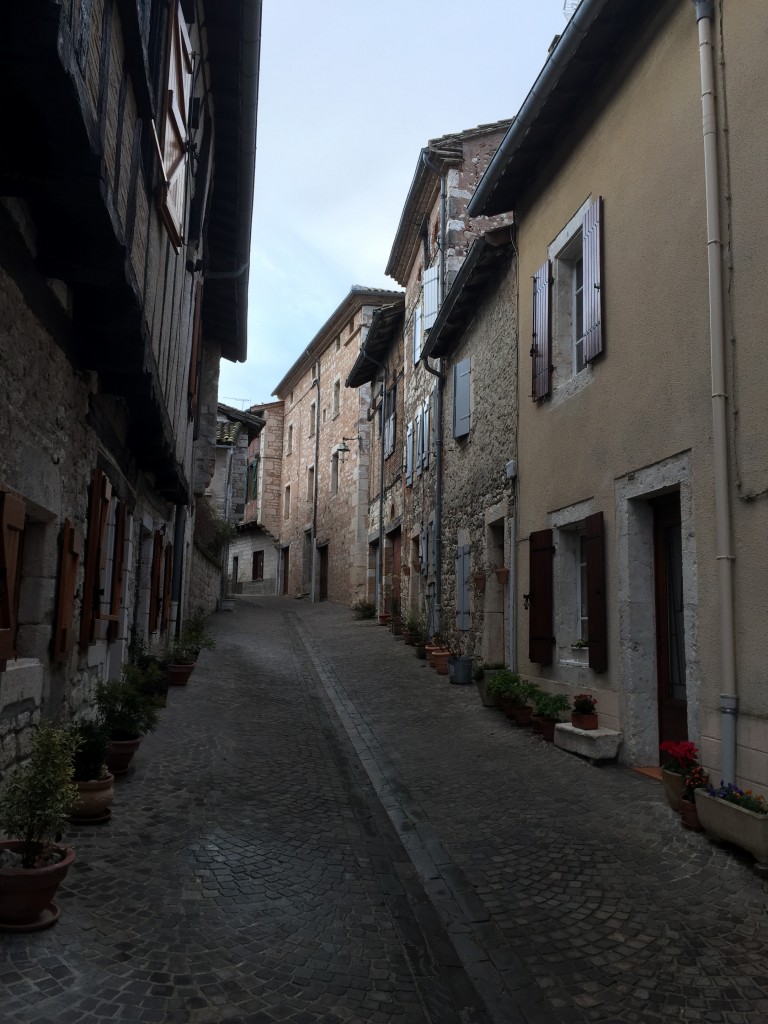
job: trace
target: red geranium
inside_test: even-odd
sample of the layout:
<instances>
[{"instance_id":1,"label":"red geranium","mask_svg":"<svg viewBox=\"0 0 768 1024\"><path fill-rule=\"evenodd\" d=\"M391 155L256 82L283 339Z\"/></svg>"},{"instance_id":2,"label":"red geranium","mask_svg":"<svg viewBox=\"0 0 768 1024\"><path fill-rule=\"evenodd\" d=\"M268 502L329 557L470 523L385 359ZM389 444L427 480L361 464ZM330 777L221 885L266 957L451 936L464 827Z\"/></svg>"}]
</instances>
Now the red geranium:
<instances>
[{"instance_id":1,"label":"red geranium","mask_svg":"<svg viewBox=\"0 0 768 1024\"><path fill-rule=\"evenodd\" d=\"M665 741L659 746L664 757L662 767L666 770L685 775L689 770L698 764L698 751L696 745L689 741Z\"/></svg>"}]
</instances>

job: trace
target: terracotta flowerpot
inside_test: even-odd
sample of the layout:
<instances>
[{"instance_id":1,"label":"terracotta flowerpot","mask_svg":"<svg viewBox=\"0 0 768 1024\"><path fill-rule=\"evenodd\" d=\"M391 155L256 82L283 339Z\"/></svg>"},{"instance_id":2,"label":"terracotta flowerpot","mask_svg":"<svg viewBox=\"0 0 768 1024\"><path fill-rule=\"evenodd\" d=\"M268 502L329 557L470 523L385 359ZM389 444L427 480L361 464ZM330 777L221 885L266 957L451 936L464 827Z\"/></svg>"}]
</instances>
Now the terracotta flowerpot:
<instances>
[{"instance_id":1,"label":"terracotta flowerpot","mask_svg":"<svg viewBox=\"0 0 768 1024\"><path fill-rule=\"evenodd\" d=\"M691 801L682 799L680 813L682 826L689 830L699 832L703 830L698 817L695 801Z\"/></svg>"},{"instance_id":2,"label":"terracotta flowerpot","mask_svg":"<svg viewBox=\"0 0 768 1024\"><path fill-rule=\"evenodd\" d=\"M584 730L594 730L598 728L598 716L596 713L590 714L582 714L575 711L571 713L571 724L575 727Z\"/></svg>"},{"instance_id":3,"label":"terracotta flowerpot","mask_svg":"<svg viewBox=\"0 0 768 1024\"><path fill-rule=\"evenodd\" d=\"M433 666L439 675L448 675L448 660L451 654L446 650L439 650L433 653Z\"/></svg>"},{"instance_id":4,"label":"terracotta flowerpot","mask_svg":"<svg viewBox=\"0 0 768 1024\"><path fill-rule=\"evenodd\" d=\"M141 737L128 740L111 740L107 761L108 770L114 775L124 775L128 770L131 762L136 751L139 747L141 742Z\"/></svg>"},{"instance_id":5,"label":"terracotta flowerpot","mask_svg":"<svg viewBox=\"0 0 768 1024\"><path fill-rule=\"evenodd\" d=\"M529 726L532 722L533 711L531 707L516 705L513 708L513 718L518 726Z\"/></svg>"},{"instance_id":6,"label":"terracotta flowerpot","mask_svg":"<svg viewBox=\"0 0 768 1024\"><path fill-rule=\"evenodd\" d=\"M391 623L392 631L395 636L402 636L403 630L403 624L401 618L394 617Z\"/></svg>"},{"instance_id":7,"label":"terracotta flowerpot","mask_svg":"<svg viewBox=\"0 0 768 1024\"><path fill-rule=\"evenodd\" d=\"M433 657L436 652L442 650L439 645L433 644L426 644L425 647L426 655L430 665L430 667L434 667L433 661Z\"/></svg>"},{"instance_id":8,"label":"terracotta flowerpot","mask_svg":"<svg viewBox=\"0 0 768 1024\"><path fill-rule=\"evenodd\" d=\"M545 721L541 717L536 715L532 715L531 720L532 727L534 732L540 734L542 731L542 722Z\"/></svg>"},{"instance_id":9,"label":"terracotta flowerpot","mask_svg":"<svg viewBox=\"0 0 768 1024\"><path fill-rule=\"evenodd\" d=\"M109 816L109 809L114 797L114 775L108 774L104 779L81 781L75 782L78 788L79 796L70 813L70 817L74 822L88 824L106 820Z\"/></svg>"},{"instance_id":10,"label":"terracotta flowerpot","mask_svg":"<svg viewBox=\"0 0 768 1024\"><path fill-rule=\"evenodd\" d=\"M179 686L186 685L195 667L195 662L188 664L170 664L168 667L168 676L170 685Z\"/></svg>"},{"instance_id":11,"label":"terracotta flowerpot","mask_svg":"<svg viewBox=\"0 0 768 1024\"><path fill-rule=\"evenodd\" d=\"M555 727L557 723L554 719L542 718L540 721L540 731L543 739L548 742L554 742L554 737Z\"/></svg>"},{"instance_id":12,"label":"terracotta flowerpot","mask_svg":"<svg viewBox=\"0 0 768 1024\"><path fill-rule=\"evenodd\" d=\"M0 930L19 932L37 931L50 926L58 919L60 910L52 901L57 889L75 858L74 849L63 847L66 855L58 863L38 868L0 868ZM23 845L20 841L0 841L0 847L20 853Z\"/></svg>"},{"instance_id":13,"label":"terracotta flowerpot","mask_svg":"<svg viewBox=\"0 0 768 1024\"><path fill-rule=\"evenodd\" d=\"M402 633L403 639L405 644L411 646L415 644L418 637L418 633L414 632L404 629Z\"/></svg>"},{"instance_id":14,"label":"terracotta flowerpot","mask_svg":"<svg viewBox=\"0 0 768 1024\"><path fill-rule=\"evenodd\" d=\"M480 571L472 575L473 585L476 591L480 593L485 591L486 587L486 575Z\"/></svg>"},{"instance_id":15,"label":"terracotta flowerpot","mask_svg":"<svg viewBox=\"0 0 768 1024\"><path fill-rule=\"evenodd\" d=\"M500 584L507 584L509 577L509 569L505 567L501 568L494 569L497 580Z\"/></svg>"},{"instance_id":16,"label":"terracotta flowerpot","mask_svg":"<svg viewBox=\"0 0 768 1024\"><path fill-rule=\"evenodd\" d=\"M662 780L666 797L670 807L676 812L680 814L681 808L684 776L681 774L662 769Z\"/></svg>"},{"instance_id":17,"label":"terracotta flowerpot","mask_svg":"<svg viewBox=\"0 0 768 1024\"><path fill-rule=\"evenodd\" d=\"M390 618L390 613L381 613L378 617L379 624L385 626L389 624Z\"/></svg>"}]
</instances>

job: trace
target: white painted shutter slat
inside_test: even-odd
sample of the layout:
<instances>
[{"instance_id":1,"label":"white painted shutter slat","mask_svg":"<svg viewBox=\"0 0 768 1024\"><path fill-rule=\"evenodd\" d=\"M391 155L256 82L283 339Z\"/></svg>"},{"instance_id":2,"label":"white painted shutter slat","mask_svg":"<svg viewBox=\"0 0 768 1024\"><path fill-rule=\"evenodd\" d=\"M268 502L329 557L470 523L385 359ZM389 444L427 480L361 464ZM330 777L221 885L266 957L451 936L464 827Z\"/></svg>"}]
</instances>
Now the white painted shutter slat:
<instances>
[{"instance_id":1,"label":"white painted shutter slat","mask_svg":"<svg viewBox=\"0 0 768 1024\"><path fill-rule=\"evenodd\" d=\"M423 326L423 330L429 330L435 322L439 308L439 264L426 269L424 273L423 284L423 301L424 305Z\"/></svg>"}]
</instances>

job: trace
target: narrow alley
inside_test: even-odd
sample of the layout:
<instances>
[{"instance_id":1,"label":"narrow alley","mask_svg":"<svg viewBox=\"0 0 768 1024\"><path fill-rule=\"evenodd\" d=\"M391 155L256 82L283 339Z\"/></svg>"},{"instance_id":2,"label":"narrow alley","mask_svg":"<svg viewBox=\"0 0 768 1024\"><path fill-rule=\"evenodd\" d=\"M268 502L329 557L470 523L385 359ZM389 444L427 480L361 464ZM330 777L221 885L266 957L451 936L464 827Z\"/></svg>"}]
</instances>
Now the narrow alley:
<instances>
[{"instance_id":1,"label":"narrow alley","mask_svg":"<svg viewBox=\"0 0 768 1024\"><path fill-rule=\"evenodd\" d=\"M204 653L187 687L172 688L159 730L143 742L133 774L119 783L111 820L102 826L73 828L67 836L78 858L58 896L62 919L49 931L0 938L0 978L3 1024L86 1024L97 1021L334 1024L444 1024L691 1021L760 1024L768 1020L766 885L751 872L750 863L681 828L657 783L618 766L595 768L514 727L495 710L482 707L474 687L452 686L375 622L359 622L341 605L239 597L233 611L208 620L218 649Z\"/></svg>"}]
</instances>

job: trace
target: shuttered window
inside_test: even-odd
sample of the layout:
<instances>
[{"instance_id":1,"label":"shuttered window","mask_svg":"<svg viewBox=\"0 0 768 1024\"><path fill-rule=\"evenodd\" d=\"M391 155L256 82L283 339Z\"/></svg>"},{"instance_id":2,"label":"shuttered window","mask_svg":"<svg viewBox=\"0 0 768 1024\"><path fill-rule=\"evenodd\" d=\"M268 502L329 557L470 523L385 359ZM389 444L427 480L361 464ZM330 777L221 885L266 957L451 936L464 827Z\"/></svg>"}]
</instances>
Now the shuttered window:
<instances>
[{"instance_id":1,"label":"shuttered window","mask_svg":"<svg viewBox=\"0 0 768 1024\"><path fill-rule=\"evenodd\" d=\"M549 395L551 388L551 331L550 308L550 264L548 259L533 277L533 324L531 353L532 361L532 397L535 402Z\"/></svg>"},{"instance_id":2,"label":"shuttered window","mask_svg":"<svg viewBox=\"0 0 768 1024\"><path fill-rule=\"evenodd\" d=\"M405 460L406 464L406 485L411 486L413 482L414 441L414 433L413 424L412 422L407 425L406 440L406 456Z\"/></svg>"},{"instance_id":3,"label":"shuttered window","mask_svg":"<svg viewBox=\"0 0 768 1024\"><path fill-rule=\"evenodd\" d=\"M386 411L386 415L384 427L384 452L385 458L390 457L394 452L395 447L396 427L397 385L395 383L387 393L385 403Z\"/></svg>"},{"instance_id":4,"label":"shuttered window","mask_svg":"<svg viewBox=\"0 0 768 1024\"><path fill-rule=\"evenodd\" d=\"M468 544L458 548L455 565L456 571L456 628L463 631L470 629L470 600L471 596L469 567L470 563L470 549Z\"/></svg>"},{"instance_id":5,"label":"shuttered window","mask_svg":"<svg viewBox=\"0 0 768 1024\"><path fill-rule=\"evenodd\" d=\"M257 551L252 553L252 580L261 581L264 576L264 551Z\"/></svg>"},{"instance_id":6,"label":"shuttered window","mask_svg":"<svg viewBox=\"0 0 768 1024\"><path fill-rule=\"evenodd\" d=\"M430 446L430 415L431 407L430 398L426 399L423 411L423 420L422 431L423 443L421 460L423 469L426 470L429 464Z\"/></svg>"},{"instance_id":7,"label":"shuttered window","mask_svg":"<svg viewBox=\"0 0 768 1024\"><path fill-rule=\"evenodd\" d=\"M422 326L422 307L419 305L414 308L413 325L413 360L414 364L419 362L421 355L423 333Z\"/></svg>"},{"instance_id":8,"label":"shuttered window","mask_svg":"<svg viewBox=\"0 0 768 1024\"><path fill-rule=\"evenodd\" d=\"M111 588L109 612L105 617L108 621L107 638L111 643L119 637L119 622L122 599L124 559L124 554L126 535L127 509L126 503L120 499L115 510L115 522L113 556Z\"/></svg>"},{"instance_id":9,"label":"shuttered window","mask_svg":"<svg viewBox=\"0 0 768 1024\"><path fill-rule=\"evenodd\" d=\"M88 516L88 526L83 585L83 594L79 642L81 648L86 648L95 638L96 621L101 617L103 595L102 588L102 576L106 562L106 536L112 490L110 482L102 471L94 470L92 477Z\"/></svg>"},{"instance_id":10,"label":"shuttered window","mask_svg":"<svg viewBox=\"0 0 768 1024\"><path fill-rule=\"evenodd\" d=\"M428 571L428 526L422 525L420 533L419 551L420 567L421 574L426 576Z\"/></svg>"},{"instance_id":11,"label":"shuttered window","mask_svg":"<svg viewBox=\"0 0 768 1024\"><path fill-rule=\"evenodd\" d=\"M607 613L604 527L603 512L598 512L586 518L585 523L587 586L588 639L589 649L589 665L595 672L603 672L607 670Z\"/></svg>"},{"instance_id":12,"label":"shuttered window","mask_svg":"<svg viewBox=\"0 0 768 1024\"><path fill-rule=\"evenodd\" d=\"M62 530L59 567L56 596L56 607L52 656L55 665L63 663L71 653L75 644L75 632L73 626L75 597L78 571L83 548L82 534L74 528L69 519L65 519Z\"/></svg>"},{"instance_id":13,"label":"shuttered window","mask_svg":"<svg viewBox=\"0 0 768 1024\"><path fill-rule=\"evenodd\" d=\"M160 621L160 601L161 597L160 582L162 563L162 533L157 529L154 534L150 575L149 621L148 628L150 635L157 632Z\"/></svg>"},{"instance_id":14,"label":"shuttered window","mask_svg":"<svg viewBox=\"0 0 768 1024\"><path fill-rule=\"evenodd\" d=\"M453 372L454 395L453 418L453 436L457 438L467 436L470 431L470 382L471 360L469 357L454 365Z\"/></svg>"},{"instance_id":15,"label":"shuttered window","mask_svg":"<svg viewBox=\"0 0 768 1024\"><path fill-rule=\"evenodd\" d=\"M189 119L193 69L193 55L184 15L180 3L174 3L171 10L168 72L162 135L162 162L163 180L159 193L159 209L174 248L179 252L183 239L186 196L186 175L188 163Z\"/></svg>"},{"instance_id":16,"label":"shuttered window","mask_svg":"<svg viewBox=\"0 0 768 1024\"><path fill-rule=\"evenodd\" d=\"M583 225L583 250L584 360L588 363L597 357L603 350L602 247L601 240L602 198L598 197L591 203L584 216Z\"/></svg>"},{"instance_id":17,"label":"shuttered window","mask_svg":"<svg viewBox=\"0 0 768 1024\"><path fill-rule=\"evenodd\" d=\"M425 331L430 329L435 322L439 308L439 263L425 270L423 280L423 305L424 309L423 320L423 327Z\"/></svg>"},{"instance_id":18,"label":"shuttered window","mask_svg":"<svg viewBox=\"0 0 768 1024\"><path fill-rule=\"evenodd\" d=\"M25 503L21 498L9 492L0 492L0 672L5 669L7 660L16 657L19 592L20 588L22 545L25 517Z\"/></svg>"},{"instance_id":19,"label":"shuttered window","mask_svg":"<svg viewBox=\"0 0 768 1024\"><path fill-rule=\"evenodd\" d=\"M551 528L531 533L529 539L529 660L544 667L552 663L554 642L553 627L553 536Z\"/></svg>"},{"instance_id":20,"label":"shuttered window","mask_svg":"<svg viewBox=\"0 0 768 1024\"><path fill-rule=\"evenodd\" d=\"M416 433L416 444L415 473L417 476L421 475L423 464L423 454L425 443L426 443L423 432L423 408L419 407L416 413L415 427Z\"/></svg>"}]
</instances>

